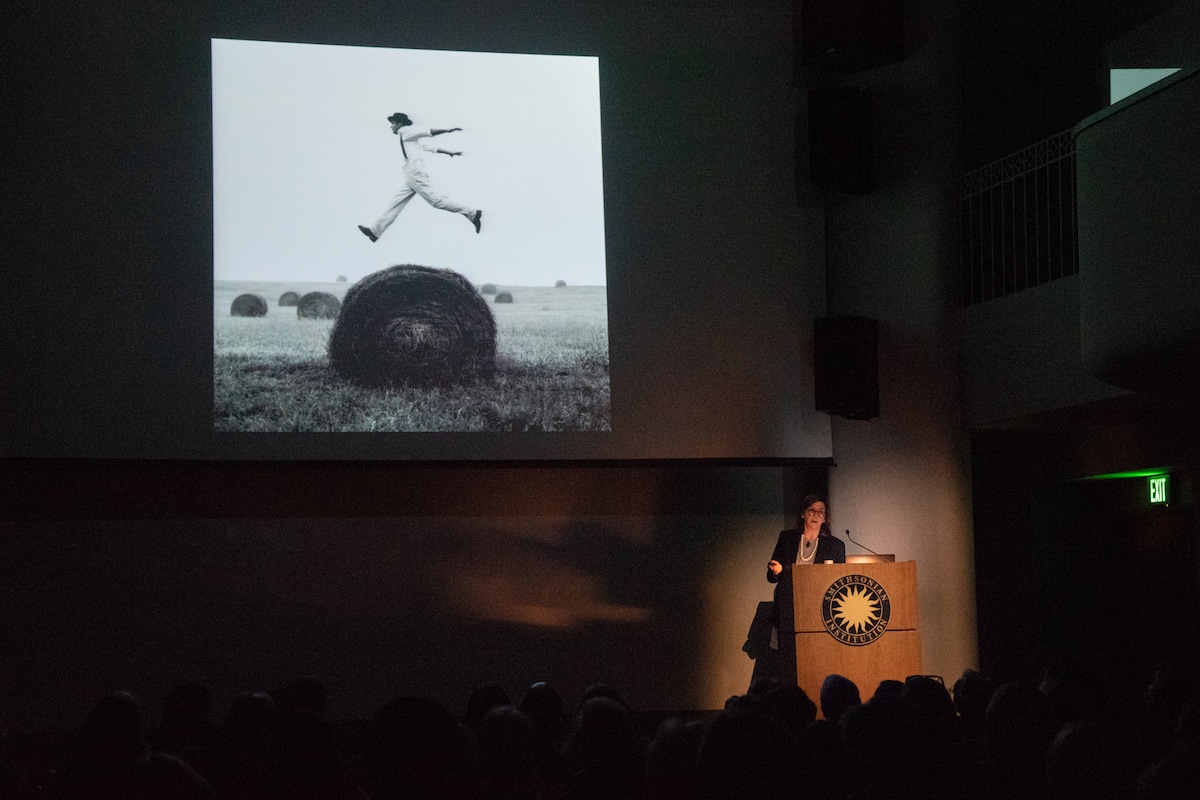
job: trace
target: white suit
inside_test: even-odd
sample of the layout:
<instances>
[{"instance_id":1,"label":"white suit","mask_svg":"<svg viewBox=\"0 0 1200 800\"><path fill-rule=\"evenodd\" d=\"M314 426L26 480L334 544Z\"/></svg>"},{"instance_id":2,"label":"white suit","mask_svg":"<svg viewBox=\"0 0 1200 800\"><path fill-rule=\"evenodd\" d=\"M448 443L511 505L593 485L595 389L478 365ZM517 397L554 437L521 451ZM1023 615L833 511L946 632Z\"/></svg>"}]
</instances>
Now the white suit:
<instances>
[{"instance_id":1,"label":"white suit","mask_svg":"<svg viewBox=\"0 0 1200 800\"><path fill-rule=\"evenodd\" d=\"M387 209L378 218L371 230L376 237L382 236L385 230L392 224L414 195L419 195L435 208L466 215L470 218L476 210L453 201L438 194L431 186L423 162L423 154L432 150L418 140L433 137L430 129L416 130L408 130L401 128L398 135L405 160L403 171L406 185L395 195Z\"/></svg>"}]
</instances>

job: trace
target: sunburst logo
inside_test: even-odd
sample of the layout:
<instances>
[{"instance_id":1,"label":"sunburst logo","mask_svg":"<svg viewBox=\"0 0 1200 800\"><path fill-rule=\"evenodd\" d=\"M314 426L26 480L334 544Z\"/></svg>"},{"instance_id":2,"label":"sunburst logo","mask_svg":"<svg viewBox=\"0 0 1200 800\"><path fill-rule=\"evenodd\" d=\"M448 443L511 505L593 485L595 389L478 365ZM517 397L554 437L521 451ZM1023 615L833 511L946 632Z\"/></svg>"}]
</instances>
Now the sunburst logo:
<instances>
[{"instance_id":1,"label":"sunburst logo","mask_svg":"<svg viewBox=\"0 0 1200 800\"><path fill-rule=\"evenodd\" d=\"M838 579L825 592L822 602L822 618L828 632L844 644L858 646L869 644L879 638L886 629L890 616L890 601L884 588L872 578L861 575L849 575Z\"/></svg>"}]
</instances>

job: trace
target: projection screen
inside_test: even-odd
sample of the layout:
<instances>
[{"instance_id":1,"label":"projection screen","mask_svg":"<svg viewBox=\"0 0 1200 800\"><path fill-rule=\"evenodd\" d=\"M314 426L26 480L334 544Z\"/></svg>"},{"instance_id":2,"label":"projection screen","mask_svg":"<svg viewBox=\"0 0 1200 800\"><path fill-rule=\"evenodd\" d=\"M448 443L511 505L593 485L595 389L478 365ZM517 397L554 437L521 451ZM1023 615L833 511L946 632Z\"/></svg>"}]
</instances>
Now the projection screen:
<instances>
[{"instance_id":1,"label":"projection screen","mask_svg":"<svg viewBox=\"0 0 1200 800\"><path fill-rule=\"evenodd\" d=\"M6 215L11 305L0 457L273 460L529 461L829 458L830 419L813 409L812 320L826 312L821 211L796 180L798 110L791 81L790 4L769 2L750 9L534 3L479 14L475 4L395 5L369 0L356 18L321 7L282 9L221 2L199 7L95 8L48 37L45 14L14 19L14 135L7 155L12 213Z\"/></svg>"}]
</instances>

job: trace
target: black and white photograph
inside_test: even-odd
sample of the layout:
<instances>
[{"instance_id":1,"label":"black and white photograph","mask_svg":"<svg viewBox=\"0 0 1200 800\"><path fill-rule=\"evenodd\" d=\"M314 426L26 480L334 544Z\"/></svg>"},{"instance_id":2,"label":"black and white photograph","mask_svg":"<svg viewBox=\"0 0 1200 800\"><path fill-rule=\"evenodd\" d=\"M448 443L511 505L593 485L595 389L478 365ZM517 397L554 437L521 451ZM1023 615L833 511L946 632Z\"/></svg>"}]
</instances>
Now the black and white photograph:
<instances>
[{"instance_id":1,"label":"black and white photograph","mask_svg":"<svg viewBox=\"0 0 1200 800\"><path fill-rule=\"evenodd\" d=\"M244 432L606 431L611 429L607 299L598 58L593 57L438 51L212 39L214 431Z\"/></svg>"}]
</instances>

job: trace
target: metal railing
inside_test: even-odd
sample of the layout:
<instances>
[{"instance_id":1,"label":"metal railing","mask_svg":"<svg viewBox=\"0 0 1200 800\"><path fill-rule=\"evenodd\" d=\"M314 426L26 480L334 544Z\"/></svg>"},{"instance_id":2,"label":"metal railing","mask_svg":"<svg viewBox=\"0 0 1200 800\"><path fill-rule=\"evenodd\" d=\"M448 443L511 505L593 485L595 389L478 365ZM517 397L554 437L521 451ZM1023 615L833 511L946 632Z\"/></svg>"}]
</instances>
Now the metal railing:
<instances>
[{"instance_id":1,"label":"metal railing","mask_svg":"<svg viewBox=\"0 0 1200 800\"><path fill-rule=\"evenodd\" d=\"M964 175L960 205L960 302L964 308L1078 272L1074 143L1069 129Z\"/></svg>"}]
</instances>

